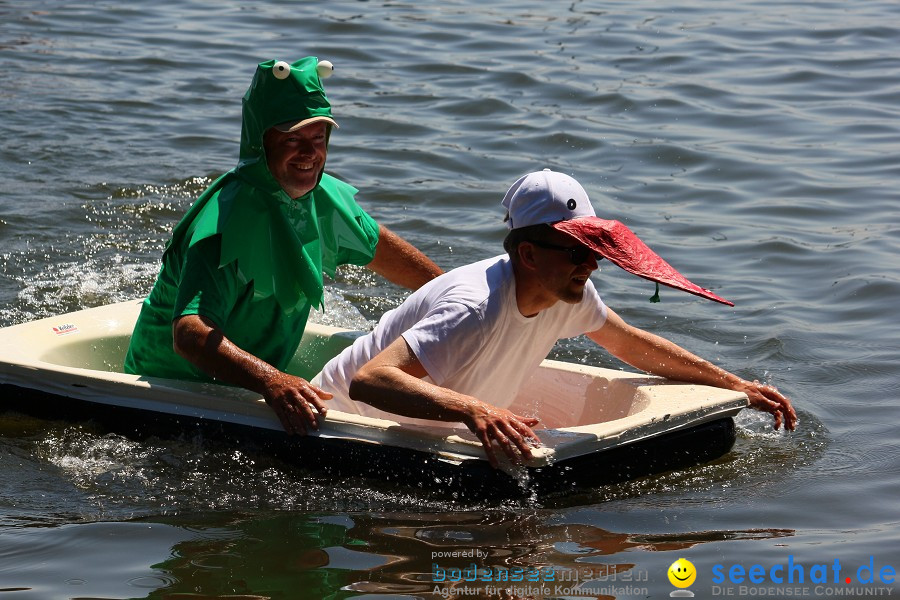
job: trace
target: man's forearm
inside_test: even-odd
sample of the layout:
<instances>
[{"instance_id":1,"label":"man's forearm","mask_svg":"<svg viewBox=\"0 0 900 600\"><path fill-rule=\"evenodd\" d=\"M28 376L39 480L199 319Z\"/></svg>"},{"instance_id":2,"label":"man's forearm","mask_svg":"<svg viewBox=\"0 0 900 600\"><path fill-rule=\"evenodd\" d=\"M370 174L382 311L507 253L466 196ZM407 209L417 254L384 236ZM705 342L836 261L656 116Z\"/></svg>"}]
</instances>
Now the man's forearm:
<instances>
[{"instance_id":1,"label":"man's forearm","mask_svg":"<svg viewBox=\"0 0 900 600\"><path fill-rule=\"evenodd\" d=\"M697 356L665 338L626 324L612 309L608 309L607 321L602 328L587 335L593 340L619 359L636 368L652 374L670 379L707 385L728 389L737 389L743 380L735 375Z\"/></svg>"},{"instance_id":2,"label":"man's forearm","mask_svg":"<svg viewBox=\"0 0 900 600\"><path fill-rule=\"evenodd\" d=\"M222 331L210 320L197 314L181 317L173 326L174 349L177 353L216 380L246 388L261 394L265 394L265 382L279 371L264 361L240 348L225 337Z\"/></svg>"},{"instance_id":3,"label":"man's forearm","mask_svg":"<svg viewBox=\"0 0 900 600\"><path fill-rule=\"evenodd\" d=\"M470 415L470 401L464 396L447 389L436 386L416 377L407 374L397 367L384 366L360 370L354 377L349 389L349 395L353 400L363 402L384 411L409 417L445 421L464 422Z\"/></svg>"},{"instance_id":4,"label":"man's forearm","mask_svg":"<svg viewBox=\"0 0 900 600\"><path fill-rule=\"evenodd\" d=\"M632 366L655 375L674 380L701 384L728 389L732 389L742 381L739 377L692 353L666 339L643 331L636 344L628 346L619 358Z\"/></svg>"}]
</instances>

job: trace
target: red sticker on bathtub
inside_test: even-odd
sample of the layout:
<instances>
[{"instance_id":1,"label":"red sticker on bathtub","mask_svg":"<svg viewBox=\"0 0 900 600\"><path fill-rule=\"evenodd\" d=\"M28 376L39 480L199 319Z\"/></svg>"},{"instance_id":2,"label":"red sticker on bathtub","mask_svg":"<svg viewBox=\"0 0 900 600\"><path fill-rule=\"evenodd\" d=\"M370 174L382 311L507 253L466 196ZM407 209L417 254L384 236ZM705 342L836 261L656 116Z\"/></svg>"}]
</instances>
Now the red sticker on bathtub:
<instances>
[{"instance_id":1,"label":"red sticker on bathtub","mask_svg":"<svg viewBox=\"0 0 900 600\"><path fill-rule=\"evenodd\" d=\"M75 333L79 332L77 326L73 324L63 324L52 328L54 333L57 335L66 335Z\"/></svg>"}]
</instances>

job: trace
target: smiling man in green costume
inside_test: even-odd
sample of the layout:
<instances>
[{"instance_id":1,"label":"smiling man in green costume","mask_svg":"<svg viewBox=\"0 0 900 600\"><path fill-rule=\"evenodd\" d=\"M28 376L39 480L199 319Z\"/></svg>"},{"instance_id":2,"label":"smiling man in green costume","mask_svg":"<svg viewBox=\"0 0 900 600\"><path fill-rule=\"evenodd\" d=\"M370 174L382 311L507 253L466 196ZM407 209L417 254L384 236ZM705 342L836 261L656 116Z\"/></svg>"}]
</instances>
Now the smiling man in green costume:
<instances>
[{"instance_id":1,"label":"smiling man in green costume","mask_svg":"<svg viewBox=\"0 0 900 600\"><path fill-rule=\"evenodd\" d=\"M264 397L289 433L303 433L316 426L316 412L324 414L330 395L301 378L283 372L299 345L311 308L323 305L323 273L333 277L339 264L366 265L392 282L414 290L442 272L422 253L374 220L355 203L355 188L324 173L328 138L335 123L320 78L331 73L331 64L309 56L292 64L273 60L260 63L244 99L239 165L215 181L198 199L175 228L163 256L162 268L138 318L125 361L126 373L201 381L217 380L254 390Z\"/></svg>"}]
</instances>

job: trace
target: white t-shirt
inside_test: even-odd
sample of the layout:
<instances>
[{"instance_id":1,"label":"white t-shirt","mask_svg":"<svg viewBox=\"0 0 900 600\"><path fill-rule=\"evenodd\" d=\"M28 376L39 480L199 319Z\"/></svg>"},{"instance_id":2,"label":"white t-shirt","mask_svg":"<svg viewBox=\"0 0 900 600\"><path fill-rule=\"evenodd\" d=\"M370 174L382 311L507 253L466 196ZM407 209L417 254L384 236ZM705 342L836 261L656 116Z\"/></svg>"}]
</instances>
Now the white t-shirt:
<instances>
[{"instance_id":1,"label":"white t-shirt","mask_svg":"<svg viewBox=\"0 0 900 600\"><path fill-rule=\"evenodd\" d=\"M582 300L576 304L560 302L530 318L520 314L516 301L513 268L506 254L455 269L429 282L413 293L398 307L384 314L374 331L355 340L353 344L328 363L314 381L335 396L327 404L332 409L363 415L398 420L398 415L388 414L364 403L351 400L348 394L349 385L356 371L400 336L404 338L434 384L472 396L496 406L506 408L512 404L522 384L548 354L558 339L568 338L599 329L606 321L607 309L589 279Z\"/></svg>"}]
</instances>

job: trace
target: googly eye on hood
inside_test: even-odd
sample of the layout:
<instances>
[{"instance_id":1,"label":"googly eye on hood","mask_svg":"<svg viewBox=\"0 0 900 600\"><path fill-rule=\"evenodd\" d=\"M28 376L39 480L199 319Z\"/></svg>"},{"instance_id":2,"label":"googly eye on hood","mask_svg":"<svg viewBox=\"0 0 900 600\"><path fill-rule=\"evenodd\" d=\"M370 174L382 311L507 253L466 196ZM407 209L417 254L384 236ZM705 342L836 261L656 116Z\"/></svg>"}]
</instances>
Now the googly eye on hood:
<instances>
[{"instance_id":1,"label":"googly eye on hood","mask_svg":"<svg viewBox=\"0 0 900 600\"><path fill-rule=\"evenodd\" d=\"M276 61L272 68L272 73L276 79L283 80L290 76L290 65L284 61Z\"/></svg>"}]
</instances>

